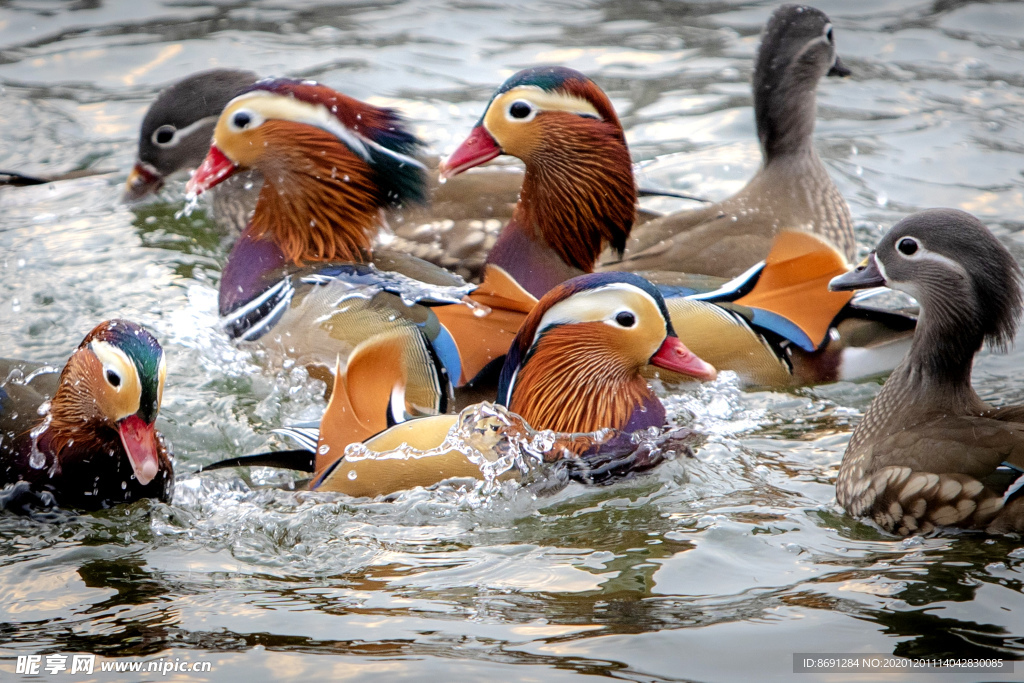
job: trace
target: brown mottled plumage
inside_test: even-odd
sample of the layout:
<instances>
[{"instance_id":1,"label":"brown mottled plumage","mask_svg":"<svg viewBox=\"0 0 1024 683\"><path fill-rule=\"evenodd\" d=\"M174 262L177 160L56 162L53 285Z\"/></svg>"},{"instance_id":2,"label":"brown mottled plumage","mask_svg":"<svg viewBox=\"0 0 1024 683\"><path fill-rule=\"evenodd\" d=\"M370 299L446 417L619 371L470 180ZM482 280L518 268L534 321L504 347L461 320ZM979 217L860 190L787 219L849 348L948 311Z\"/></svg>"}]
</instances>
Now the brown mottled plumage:
<instances>
[{"instance_id":1,"label":"brown mottled plumage","mask_svg":"<svg viewBox=\"0 0 1024 683\"><path fill-rule=\"evenodd\" d=\"M832 281L834 289L852 289L884 285L910 293L921 303L921 314L910 353L889 378L851 437L837 480L837 500L853 515L870 517L885 530L901 534L925 533L939 526L986 528L993 532L1024 531L1024 516L1019 503L1003 508L1006 482L996 474L1003 462L1024 472L1024 406L994 408L980 398L970 384L973 357L985 341L1002 349L1012 340L1022 313L1021 271L1011 255L978 219L958 210L942 209L917 213L894 225L861 267Z\"/></svg>"}]
</instances>

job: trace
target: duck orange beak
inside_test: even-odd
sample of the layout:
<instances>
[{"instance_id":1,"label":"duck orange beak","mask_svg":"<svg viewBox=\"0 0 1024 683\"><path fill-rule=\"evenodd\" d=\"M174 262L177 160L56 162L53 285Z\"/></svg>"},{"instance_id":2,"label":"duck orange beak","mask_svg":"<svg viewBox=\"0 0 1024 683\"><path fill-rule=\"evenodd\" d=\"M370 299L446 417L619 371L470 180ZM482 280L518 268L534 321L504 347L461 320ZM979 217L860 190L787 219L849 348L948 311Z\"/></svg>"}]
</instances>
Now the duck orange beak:
<instances>
[{"instance_id":1,"label":"duck orange beak","mask_svg":"<svg viewBox=\"0 0 1024 683\"><path fill-rule=\"evenodd\" d=\"M122 196L122 202L133 202L159 190L163 186L164 178L151 166L141 161L137 161L131 171L126 182L125 190Z\"/></svg>"},{"instance_id":2,"label":"duck orange beak","mask_svg":"<svg viewBox=\"0 0 1024 683\"><path fill-rule=\"evenodd\" d=\"M209 152L200 166L187 183L186 192L197 196L217 185L236 172L238 165L232 161L215 145L211 145Z\"/></svg>"},{"instance_id":3,"label":"duck orange beak","mask_svg":"<svg viewBox=\"0 0 1024 683\"><path fill-rule=\"evenodd\" d=\"M444 179L448 179L469 169L487 162L502 154L502 150L494 139L481 124L476 126L469 135L448 159L442 162L439 167L440 176Z\"/></svg>"},{"instance_id":4,"label":"duck orange beak","mask_svg":"<svg viewBox=\"0 0 1024 683\"><path fill-rule=\"evenodd\" d=\"M650 358L649 363L658 367L669 370L704 381L711 381L717 378L717 372L714 367L700 358L690 350L675 336L667 336L658 351Z\"/></svg>"},{"instance_id":5,"label":"duck orange beak","mask_svg":"<svg viewBox=\"0 0 1024 683\"><path fill-rule=\"evenodd\" d=\"M155 424L147 424L138 415L134 414L117 422L117 428L123 445L127 453L135 475L140 484L146 485L154 479L159 470L159 462L157 451Z\"/></svg>"}]
</instances>

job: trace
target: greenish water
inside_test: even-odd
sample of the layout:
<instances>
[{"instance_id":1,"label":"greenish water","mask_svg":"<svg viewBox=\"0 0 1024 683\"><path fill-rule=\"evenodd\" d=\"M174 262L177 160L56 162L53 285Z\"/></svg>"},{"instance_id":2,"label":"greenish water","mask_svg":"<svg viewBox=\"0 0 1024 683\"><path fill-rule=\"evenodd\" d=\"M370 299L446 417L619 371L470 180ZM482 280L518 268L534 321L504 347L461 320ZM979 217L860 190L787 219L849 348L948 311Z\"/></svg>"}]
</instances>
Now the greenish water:
<instances>
[{"instance_id":1,"label":"greenish water","mask_svg":"<svg viewBox=\"0 0 1024 683\"><path fill-rule=\"evenodd\" d=\"M170 373L159 427L174 445L179 483L173 505L145 503L50 524L0 515L0 673L14 678L16 655L62 653L211 663L211 673L152 676L170 680L333 680L338 678L556 680L588 675L634 680L813 680L792 674L794 651L1024 658L1024 543L964 535L895 541L845 516L834 505L833 479L850 433L880 385L846 383L790 392L740 392L729 377L696 391L664 395L673 419L707 433L695 460L669 462L647 477L605 489L569 488L548 499L510 488L488 497L449 490L409 492L388 503L251 488L233 473L191 477L202 463L273 447L272 427L318 417L323 406L302 370L262 371L261 360L230 345L216 327L216 280L229 245L201 212L176 220L184 182L171 182L163 201L131 209L117 203L143 112L160 87L192 71L221 65L320 80L351 95L399 106L437 153L451 152L477 118L495 86L517 68L556 61L590 73L612 97L637 160L652 160L645 180L717 198L739 188L759 163L749 93L751 60L771 3L602 2L177 3L172 2L0 2L0 167L36 172L97 168L116 173L37 187L0 189L0 356L60 362L101 319L122 315L149 325L167 349ZM855 75L821 85L817 146L852 208L865 250L893 221L920 207L956 206L980 215L1019 256L1024 245L1024 4L874 1L819 4L832 18L840 53ZM1023 344L1007 356L979 356L974 376L981 396L999 404L1024 402ZM1000 680L1013 676L929 674L919 680Z\"/></svg>"}]
</instances>

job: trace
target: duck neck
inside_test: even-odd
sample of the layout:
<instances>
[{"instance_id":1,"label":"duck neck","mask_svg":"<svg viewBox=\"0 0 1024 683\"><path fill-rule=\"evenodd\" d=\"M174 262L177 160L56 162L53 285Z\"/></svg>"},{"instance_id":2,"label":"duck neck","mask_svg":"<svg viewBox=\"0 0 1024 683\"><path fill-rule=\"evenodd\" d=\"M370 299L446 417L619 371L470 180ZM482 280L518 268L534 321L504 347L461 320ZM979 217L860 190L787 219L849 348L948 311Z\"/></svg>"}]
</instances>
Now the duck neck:
<instances>
[{"instance_id":1,"label":"duck neck","mask_svg":"<svg viewBox=\"0 0 1024 683\"><path fill-rule=\"evenodd\" d=\"M874 440L938 415L966 415L982 413L990 407L977 395L971 384L973 357L983 344L981 334L964 334L965 327L945 315L929 316L923 306L910 352L887 380L882 390L872 403L850 442L851 450L869 437Z\"/></svg>"},{"instance_id":2,"label":"duck neck","mask_svg":"<svg viewBox=\"0 0 1024 683\"><path fill-rule=\"evenodd\" d=\"M606 243L621 253L632 227L637 199L631 159L620 127L611 123L573 116L571 123L547 134L552 143L533 151L526 161L526 171L520 196L512 217L489 255L488 262L502 267L532 294L539 298L554 286L574 276L591 272Z\"/></svg>"},{"instance_id":3,"label":"duck neck","mask_svg":"<svg viewBox=\"0 0 1024 683\"><path fill-rule=\"evenodd\" d=\"M774 84L767 79L763 82L755 82L754 105L758 136L761 144L765 166L781 158L807 156L818 159L813 147L813 138L816 116L816 91L818 74L802 74L797 67L792 67L781 81Z\"/></svg>"},{"instance_id":4,"label":"duck neck","mask_svg":"<svg viewBox=\"0 0 1024 683\"><path fill-rule=\"evenodd\" d=\"M272 239L258 238L251 223L243 232L233 247L221 275L219 291L219 315L225 316L253 299L274 283L273 274L286 265L287 259L278 244Z\"/></svg>"},{"instance_id":5,"label":"duck neck","mask_svg":"<svg viewBox=\"0 0 1024 683\"><path fill-rule=\"evenodd\" d=\"M641 368L623 366L601 341L600 334L587 334L576 325L556 327L546 330L517 373L508 408L521 416L535 429L548 429L563 433L592 432L608 428L633 431L651 426L664 426L665 409L640 373Z\"/></svg>"},{"instance_id":6,"label":"duck neck","mask_svg":"<svg viewBox=\"0 0 1024 683\"><path fill-rule=\"evenodd\" d=\"M502 268L532 295L539 299L548 291L562 282L588 272L570 265L559 255L535 229L531 229L523 221L519 208L523 201L522 197L512 218L505 227L488 255L487 262Z\"/></svg>"},{"instance_id":7,"label":"duck neck","mask_svg":"<svg viewBox=\"0 0 1024 683\"><path fill-rule=\"evenodd\" d=\"M266 159L260 169L265 180L248 228L253 239L268 239L276 244L287 261L300 266L305 262L338 261L364 263L369 261L384 202L373 169L329 133L310 126L291 126L287 128L289 144L276 146L275 153Z\"/></svg>"}]
</instances>

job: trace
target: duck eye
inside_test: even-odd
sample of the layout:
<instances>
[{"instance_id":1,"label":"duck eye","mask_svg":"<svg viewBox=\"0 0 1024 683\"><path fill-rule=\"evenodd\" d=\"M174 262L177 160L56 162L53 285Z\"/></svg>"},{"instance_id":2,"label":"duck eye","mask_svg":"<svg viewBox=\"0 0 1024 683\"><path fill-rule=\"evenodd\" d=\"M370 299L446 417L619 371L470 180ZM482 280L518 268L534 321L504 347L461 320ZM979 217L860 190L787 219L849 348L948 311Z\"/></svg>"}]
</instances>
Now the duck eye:
<instances>
[{"instance_id":1,"label":"duck eye","mask_svg":"<svg viewBox=\"0 0 1024 683\"><path fill-rule=\"evenodd\" d=\"M616 315L615 319L618 324L625 328L629 328L633 326L636 321L634 314L630 312L624 311Z\"/></svg>"},{"instance_id":2,"label":"duck eye","mask_svg":"<svg viewBox=\"0 0 1024 683\"><path fill-rule=\"evenodd\" d=\"M902 254L909 256L914 254L918 249L918 243L913 238L904 238L898 243L897 248Z\"/></svg>"},{"instance_id":3,"label":"duck eye","mask_svg":"<svg viewBox=\"0 0 1024 683\"><path fill-rule=\"evenodd\" d=\"M233 117L232 121L234 126L239 129L244 129L249 126L252 121L252 118L250 114L246 112L237 112Z\"/></svg>"},{"instance_id":4,"label":"duck eye","mask_svg":"<svg viewBox=\"0 0 1024 683\"><path fill-rule=\"evenodd\" d=\"M827 40L831 43L833 42L833 30L830 26L826 32L826 36Z\"/></svg>"},{"instance_id":5,"label":"duck eye","mask_svg":"<svg viewBox=\"0 0 1024 683\"><path fill-rule=\"evenodd\" d=\"M109 384L116 388L120 386L121 382L121 377L117 373L112 370L106 370L106 378Z\"/></svg>"},{"instance_id":6,"label":"duck eye","mask_svg":"<svg viewBox=\"0 0 1024 683\"><path fill-rule=\"evenodd\" d=\"M529 103L519 100L517 100L510 105L508 112L511 117L517 119L524 119L530 116L533 111L532 107Z\"/></svg>"},{"instance_id":7,"label":"duck eye","mask_svg":"<svg viewBox=\"0 0 1024 683\"><path fill-rule=\"evenodd\" d=\"M165 146L171 144L175 138L177 130L173 125L163 125L154 132L152 138L155 144L162 146Z\"/></svg>"}]
</instances>

